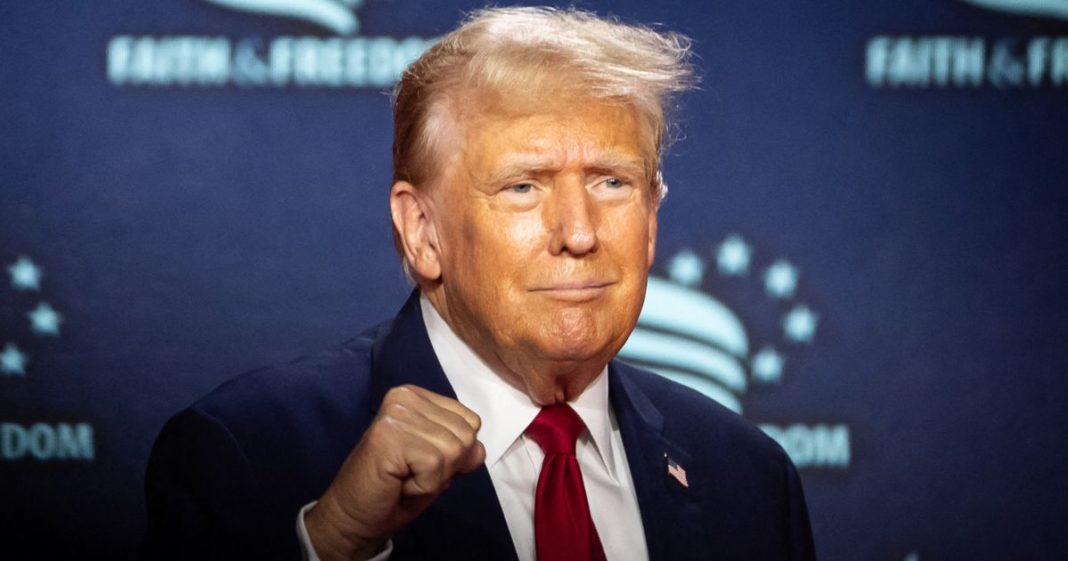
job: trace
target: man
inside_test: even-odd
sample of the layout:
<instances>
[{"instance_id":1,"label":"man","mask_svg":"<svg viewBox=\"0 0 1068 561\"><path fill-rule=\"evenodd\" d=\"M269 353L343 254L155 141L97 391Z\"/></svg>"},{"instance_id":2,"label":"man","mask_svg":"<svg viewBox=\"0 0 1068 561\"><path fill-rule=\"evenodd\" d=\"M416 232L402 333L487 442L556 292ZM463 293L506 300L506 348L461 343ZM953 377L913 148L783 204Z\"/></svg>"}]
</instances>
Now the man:
<instances>
[{"instance_id":1,"label":"man","mask_svg":"<svg viewBox=\"0 0 1068 561\"><path fill-rule=\"evenodd\" d=\"M232 380L167 423L153 451L146 484L149 513L145 558L258 559L306 557L324 559L634 559L810 559L814 557L805 505L796 471L780 448L733 414L686 388L613 360L636 324L654 254L658 207L665 190L659 172L667 100L691 80L684 39L575 12L513 7L479 12L411 65L398 87L395 111L394 182L389 198L396 244L418 288L394 320L367 332L340 350Z\"/></svg>"}]
</instances>

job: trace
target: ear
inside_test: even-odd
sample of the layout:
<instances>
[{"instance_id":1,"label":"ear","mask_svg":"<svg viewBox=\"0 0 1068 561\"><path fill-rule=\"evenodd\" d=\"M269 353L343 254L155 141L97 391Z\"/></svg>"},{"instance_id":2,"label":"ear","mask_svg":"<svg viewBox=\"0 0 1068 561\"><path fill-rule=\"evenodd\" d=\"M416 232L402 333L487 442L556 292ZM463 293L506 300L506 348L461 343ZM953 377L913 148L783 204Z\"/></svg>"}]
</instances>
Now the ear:
<instances>
[{"instance_id":1,"label":"ear","mask_svg":"<svg viewBox=\"0 0 1068 561\"><path fill-rule=\"evenodd\" d=\"M442 275L437 233L430 214L429 197L410 183L400 180L392 186L390 196L390 206L393 226L406 261L414 274L420 279L437 280Z\"/></svg>"}]
</instances>

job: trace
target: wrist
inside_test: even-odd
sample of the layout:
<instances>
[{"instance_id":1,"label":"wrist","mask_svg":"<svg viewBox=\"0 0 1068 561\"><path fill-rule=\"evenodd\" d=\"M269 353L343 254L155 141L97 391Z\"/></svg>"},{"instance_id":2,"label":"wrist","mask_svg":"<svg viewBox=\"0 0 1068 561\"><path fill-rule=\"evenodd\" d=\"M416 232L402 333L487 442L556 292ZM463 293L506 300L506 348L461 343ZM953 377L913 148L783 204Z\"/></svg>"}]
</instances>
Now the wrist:
<instances>
[{"instance_id":1,"label":"wrist","mask_svg":"<svg viewBox=\"0 0 1068 561\"><path fill-rule=\"evenodd\" d=\"M388 541L388 537L376 538L365 538L352 533L344 513L328 496L324 495L317 503L306 511L304 520L310 542L321 561L365 561L380 552Z\"/></svg>"}]
</instances>

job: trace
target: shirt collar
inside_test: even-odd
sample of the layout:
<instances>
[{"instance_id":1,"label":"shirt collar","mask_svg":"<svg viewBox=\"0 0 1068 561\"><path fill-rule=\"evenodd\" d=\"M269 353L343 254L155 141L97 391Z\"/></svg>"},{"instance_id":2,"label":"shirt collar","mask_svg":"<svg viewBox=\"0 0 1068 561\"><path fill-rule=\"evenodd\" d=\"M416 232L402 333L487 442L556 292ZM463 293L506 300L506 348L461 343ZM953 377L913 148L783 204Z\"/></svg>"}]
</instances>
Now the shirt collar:
<instances>
[{"instance_id":1,"label":"shirt collar","mask_svg":"<svg viewBox=\"0 0 1068 561\"><path fill-rule=\"evenodd\" d=\"M458 337L425 296L421 295L420 304L429 339L445 375L455 391L459 401L481 417L483 424L477 436L486 449L486 466L493 466L522 434L540 411L540 407L530 400L526 393L507 382L490 368L467 344ZM570 405L583 420L593 441L600 460L612 478L616 478L611 437L613 426L608 392L607 365L590 385Z\"/></svg>"}]
</instances>

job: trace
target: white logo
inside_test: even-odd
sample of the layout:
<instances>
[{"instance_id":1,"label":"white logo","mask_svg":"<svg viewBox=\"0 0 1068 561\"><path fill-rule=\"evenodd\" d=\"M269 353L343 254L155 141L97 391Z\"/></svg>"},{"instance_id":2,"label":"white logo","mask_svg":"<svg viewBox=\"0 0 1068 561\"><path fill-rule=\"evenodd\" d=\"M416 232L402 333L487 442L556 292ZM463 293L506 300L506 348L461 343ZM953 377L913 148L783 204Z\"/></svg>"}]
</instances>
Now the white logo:
<instances>
[{"instance_id":1,"label":"white logo","mask_svg":"<svg viewBox=\"0 0 1068 561\"><path fill-rule=\"evenodd\" d=\"M29 257L23 255L6 265L14 308L19 311L13 318L14 324L0 326L7 332L0 342L0 383L23 383L30 373L36 358L52 342L60 338L64 317L42 296L45 275L43 269ZM12 462L22 460L47 461L65 461L70 460L93 461L95 457L94 433L92 425L83 422L73 423L66 422L52 423L35 422L28 424L0 419L0 462Z\"/></svg>"},{"instance_id":2,"label":"white logo","mask_svg":"<svg viewBox=\"0 0 1068 561\"><path fill-rule=\"evenodd\" d=\"M354 11L363 5L363 0L207 0L208 2L231 9L248 12L301 19L317 24L341 35L350 35L359 31L359 22Z\"/></svg>"},{"instance_id":3,"label":"white logo","mask_svg":"<svg viewBox=\"0 0 1068 561\"><path fill-rule=\"evenodd\" d=\"M1068 87L1068 36L1041 36L1025 37L1011 36L995 38L972 34L942 34L877 35L870 38L865 47L865 75L868 86L877 89L973 89L987 86L1002 89L1054 88ZM1042 16L1068 20L1068 0L962 0L966 3L988 9L1029 16Z\"/></svg>"},{"instance_id":4,"label":"white logo","mask_svg":"<svg viewBox=\"0 0 1068 561\"><path fill-rule=\"evenodd\" d=\"M366 36L357 33L362 30L355 11L363 5L363 0L205 0L215 5L243 12L298 19L318 25L335 33L326 37L313 35L233 38L217 35L117 35L109 40L106 53L107 79L115 87L153 87L207 88L236 86L242 88L389 88L395 84L407 66L433 43L435 39L419 37Z\"/></svg>"},{"instance_id":5,"label":"white logo","mask_svg":"<svg viewBox=\"0 0 1068 561\"><path fill-rule=\"evenodd\" d=\"M1024 15L1053 17L1068 20L1068 0L962 0L968 3L988 9Z\"/></svg>"},{"instance_id":6,"label":"white logo","mask_svg":"<svg viewBox=\"0 0 1068 561\"><path fill-rule=\"evenodd\" d=\"M994 87L1001 89L1039 88L1046 87L1058 88L1068 86L1068 37L1052 37L1040 36L1024 39L1013 37L990 39L984 37L943 35L897 36L879 35L868 40L865 56L865 72L868 85L873 88L890 88L933 89Z\"/></svg>"},{"instance_id":7,"label":"white logo","mask_svg":"<svg viewBox=\"0 0 1068 561\"><path fill-rule=\"evenodd\" d=\"M808 305L796 299L801 270L788 260L780 258L773 261L758 277L767 299L786 307L779 320L781 335L778 342L767 342L754 346L743 322L733 310L701 289L705 276L705 261L690 249L678 252L671 260L668 269L669 280L653 276L649 279L646 299L636 328L619 354L623 359L643 365L668 378L690 386L736 412L743 412L740 397L746 393L750 381L767 384L781 382L787 358L781 347L810 345L816 337L820 317ZM753 249L739 234L730 234L715 250L716 269L720 277L744 279L749 276Z\"/></svg>"},{"instance_id":8,"label":"white logo","mask_svg":"<svg viewBox=\"0 0 1068 561\"><path fill-rule=\"evenodd\" d=\"M712 284L713 275L707 273L706 259L691 249L681 250L670 260L666 279L654 275L649 278L645 302L635 329L619 354L620 358L647 368L663 376L692 388L738 413L743 413L742 398L749 392L751 384L770 385L781 383L787 371L790 354L804 351L817 340L820 315L800 297L801 269L786 258L776 258L762 268L754 267L753 249L739 234L730 234L718 245L707 260L715 263L715 283L744 286L755 281L773 319L774 333L759 333L747 327L741 316L725 303L711 295L704 287ZM851 453L849 427L843 424L792 424L784 426L760 423L761 428L780 443L799 467L845 468L849 466Z\"/></svg>"},{"instance_id":9,"label":"white logo","mask_svg":"<svg viewBox=\"0 0 1068 561\"><path fill-rule=\"evenodd\" d=\"M17 293L27 293L36 297L31 299L34 304L31 309L22 314L25 321L24 326L27 331L38 338L59 337L63 316L46 301L40 298L43 270L27 256L21 256L6 267L10 280L10 287ZM20 347L20 343L9 339L4 341L0 355L0 376L13 377L26 377L30 361L30 355Z\"/></svg>"}]
</instances>

